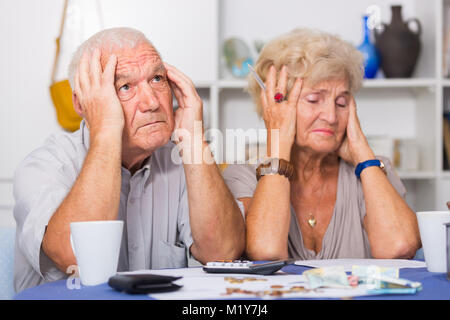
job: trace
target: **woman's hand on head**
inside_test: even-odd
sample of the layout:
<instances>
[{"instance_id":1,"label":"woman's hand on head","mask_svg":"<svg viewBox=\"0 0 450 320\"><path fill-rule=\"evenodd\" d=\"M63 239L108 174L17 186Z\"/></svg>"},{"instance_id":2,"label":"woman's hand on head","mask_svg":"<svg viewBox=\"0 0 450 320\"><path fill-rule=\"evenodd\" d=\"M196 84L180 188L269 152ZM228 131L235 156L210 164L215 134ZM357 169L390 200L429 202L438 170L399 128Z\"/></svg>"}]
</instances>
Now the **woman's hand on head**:
<instances>
[{"instance_id":1,"label":"woman's hand on head","mask_svg":"<svg viewBox=\"0 0 450 320\"><path fill-rule=\"evenodd\" d=\"M267 131L267 150L268 156L281 158L289 161L291 149L295 139L296 129L296 113L298 100L302 89L302 78L297 78L292 88L288 94L287 89L288 71L286 66L283 66L277 76L277 72L273 64L269 70L266 82L266 91L261 91L262 113ZM275 95L279 93L288 98L280 102L275 101Z\"/></svg>"},{"instance_id":2,"label":"woman's hand on head","mask_svg":"<svg viewBox=\"0 0 450 320\"><path fill-rule=\"evenodd\" d=\"M346 130L346 134L341 145L337 151L338 156L344 160L356 166L359 163L370 159L374 159L375 157L361 128L359 120L357 116L356 105L356 101L352 95L349 104L349 116Z\"/></svg>"}]
</instances>

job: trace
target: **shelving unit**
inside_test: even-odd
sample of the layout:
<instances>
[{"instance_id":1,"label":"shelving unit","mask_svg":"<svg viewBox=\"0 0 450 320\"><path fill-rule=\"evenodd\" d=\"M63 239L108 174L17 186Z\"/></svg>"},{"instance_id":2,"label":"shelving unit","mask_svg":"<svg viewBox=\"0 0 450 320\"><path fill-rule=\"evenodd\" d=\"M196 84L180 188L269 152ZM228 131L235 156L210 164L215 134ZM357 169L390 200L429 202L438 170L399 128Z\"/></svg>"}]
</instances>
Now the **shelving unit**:
<instances>
[{"instance_id":1,"label":"shelving unit","mask_svg":"<svg viewBox=\"0 0 450 320\"><path fill-rule=\"evenodd\" d=\"M358 112L363 129L368 136L386 135L396 139L414 139L419 146L420 166L418 171L396 171L408 189L407 201L415 211L426 210L445 210L445 201L450 200L450 173L443 170L443 153L442 118L444 107L444 93L447 89L450 97L450 80L442 77L444 18L445 7L450 7L450 0L440 0L426 1L400 1L403 6L403 19L417 17L422 24L422 51L413 77L406 79L387 79L381 77L369 80L364 80L363 87L357 95ZM217 78L213 79L207 86L199 84L209 107L207 114L210 129L218 129L223 132L227 129L264 129L264 123L256 114L250 97L245 91L247 80L233 78L224 66L221 44L229 37L238 37L250 44L255 40L260 40L261 34L265 34L267 40L297 27L313 27L339 35L344 39L358 45L361 39L360 19L368 5L379 5L382 22L390 23L390 5L400 3L390 3L382 0L368 1L357 1L349 7L354 9L346 11L346 20L354 20L345 24L319 10L315 6L334 6L333 0L322 1L318 4L277 0L277 7L288 8L297 15L289 12L283 21L277 19L260 30L252 23L268 21L272 18L270 8L274 1L265 0L259 1L217 0L217 29L219 36L216 50L219 54L217 61ZM248 144L265 143L265 137L259 136L257 140L249 139ZM314 21L308 16L314 12ZM247 12L248 16L241 12Z\"/></svg>"},{"instance_id":2,"label":"shelving unit","mask_svg":"<svg viewBox=\"0 0 450 320\"><path fill-rule=\"evenodd\" d=\"M227 70L222 57L222 45L229 37L238 37L249 45L254 58L258 57L252 45L255 40L266 41L298 27L315 28L338 35L357 46L362 42L362 16L369 7L378 7L381 21L389 23L391 17L390 4L402 4L404 19L416 17L422 22L422 51L413 77L409 79L385 79L381 76L373 80L366 80L356 97L361 125L367 136L382 135L397 139L412 139L418 143L420 154L420 169L413 172L398 172L408 190L407 201L415 211L426 210L446 210L446 201L450 200L450 171L443 171L443 137L442 118L445 110L450 111L450 79L444 78L443 65L446 30L450 28L450 0L346 0L344 7L342 1L328 0L309 1L305 0L197 0L193 1L177 0L151 1L131 0L125 5L120 0L100 0L105 28L121 26L129 26L143 31L161 52L164 60L176 66L193 80L204 102L205 127L211 132L218 129L225 134L226 129L264 129L264 123L256 114L249 95L245 92L246 80L233 78ZM12 216L14 170L23 157L42 144L49 135L59 130L48 91L49 76L53 58L56 33L59 25L63 2L31 4L26 0L5 3L0 14L8 27L2 34L9 47L1 52L4 69L9 76L2 82L4 105L0 128L2 132L1 148L5 155L0 171L0 224L3 216ZM78 16L70 16L71 23L83 16L83 8L78 8ZM85 27L82 41L96 31ZM248 143L264 143L265 137L259 136ZM30 40L36 49L31 60L29 54ZM41 22L35 12L41 12L49 18ZM10 83L22 83L23 86L10 86ZM27 87L27 95L23 94L23 87Z\"/></svg>"}]
</instances>

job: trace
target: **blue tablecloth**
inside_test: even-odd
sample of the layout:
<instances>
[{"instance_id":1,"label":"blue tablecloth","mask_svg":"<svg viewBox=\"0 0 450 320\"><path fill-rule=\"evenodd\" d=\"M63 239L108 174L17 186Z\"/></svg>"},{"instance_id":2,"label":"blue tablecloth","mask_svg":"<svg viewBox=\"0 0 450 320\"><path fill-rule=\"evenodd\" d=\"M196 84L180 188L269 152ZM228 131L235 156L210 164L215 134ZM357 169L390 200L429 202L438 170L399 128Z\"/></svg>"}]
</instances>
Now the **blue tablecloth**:
<instances>
[{"instance_id":1,"label":"blue tablecloth","mask_svg":"<svg viewBox=\"0 0 450 320\"><path fill-rule=\"evenodd\" d=\"M24 300L147 300L151 298L144 294L132 295L116 291L106 284L107 283L95 286L83 286L79 289L67 289L66 280L60 280L53 282L44 284L31 288L25 290L17 294L13 299ZM450 281L446 279L446 274L442 273L430 273L424 268L406 268L400 270L400 277L414 281L418 281L422 283L423 290L415 294L401 295L384 295L357 297L353 299L358 300L450 300ZM301 274L309 268L295 265L288 265L281 270L293 274Z\"/></svg>"}]
</instances>

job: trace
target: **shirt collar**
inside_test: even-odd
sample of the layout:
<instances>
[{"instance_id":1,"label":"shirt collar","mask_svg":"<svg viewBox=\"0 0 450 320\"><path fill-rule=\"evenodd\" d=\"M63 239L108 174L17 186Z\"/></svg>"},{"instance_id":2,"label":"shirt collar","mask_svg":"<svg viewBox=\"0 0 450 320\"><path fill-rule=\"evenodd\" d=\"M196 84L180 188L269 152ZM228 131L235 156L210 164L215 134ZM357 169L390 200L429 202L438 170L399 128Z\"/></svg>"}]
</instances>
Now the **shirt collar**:
<instances>
[{"instance_id":1,"label":"shirt collar","mask_svg":"<svg viewBox=\"0 0 450 320\"><path fill-rule=\"evenodd\" d=\"M88 151L90 144L90 135L89 130L86 123L84 119L83 118L80 124L80 128L82 135L82 141L84 146Z\"/></svg>"}]
</instances>

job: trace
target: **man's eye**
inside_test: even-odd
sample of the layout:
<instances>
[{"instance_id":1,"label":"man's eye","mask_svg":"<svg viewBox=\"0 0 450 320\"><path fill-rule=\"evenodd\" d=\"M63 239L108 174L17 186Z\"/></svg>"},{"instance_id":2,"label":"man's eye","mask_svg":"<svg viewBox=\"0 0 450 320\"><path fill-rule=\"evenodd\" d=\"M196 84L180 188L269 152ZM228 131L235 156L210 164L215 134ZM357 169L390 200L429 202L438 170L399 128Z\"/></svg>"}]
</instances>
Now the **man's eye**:
<instances>
[{"instance_id":1,"label":"man's eye","mask_svg":"<svg viewBox=\"0 0 450 320\"><path fill-rule=\"evenodd\" d=\"M129 89L129 85L127 84L124 85L119 88L119 91L128 91Z\"/></svg>"},{"instance_id":2,"label":"man's eye","mask_svg":"<svg viewBox=\"0 0 450 320\"><path fill-rule=\"evenodd\" d=\"M163 76L159 75L156 75L153 79L154 82L161 82L163 80Z\"/></svg>"}]
</instances>

